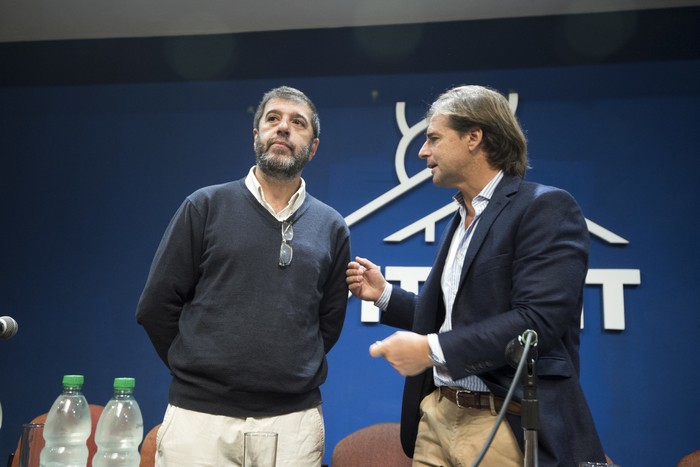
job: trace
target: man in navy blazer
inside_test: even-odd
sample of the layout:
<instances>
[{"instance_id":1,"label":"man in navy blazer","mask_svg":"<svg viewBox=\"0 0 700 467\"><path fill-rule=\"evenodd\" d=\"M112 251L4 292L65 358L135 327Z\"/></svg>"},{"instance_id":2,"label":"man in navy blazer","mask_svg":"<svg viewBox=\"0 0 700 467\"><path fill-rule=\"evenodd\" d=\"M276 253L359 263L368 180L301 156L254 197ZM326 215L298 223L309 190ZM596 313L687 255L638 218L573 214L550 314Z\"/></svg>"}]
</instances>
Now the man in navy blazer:
<instances>
[{"instance_id":1,"label":"man in navy blazer","mask_svg":"<svg viewBox=\"0 0 700 467\"><path fill-rule=\"evenodd\" d=\"M372 301L382 309L381 322L408 331L400 331L370 346L370 354L383 357L406 378L400 429L403 447L416 465L470 465L481 451L516 373L506 360L505 349L508 343L531 328L538 335L536 370L540 420L537 455L540 466L574 466L581 461L606 461L579 379L579 336L583 291L588 259L588 234L585 220L574 198L563 190L522 180L528 167L526 139L504 96L482 86L462 86L447 91L433 103L427 115L426 141L418 153L431 170L435 185L459 190L454 197L460 208L442 238L433 267L418 296L389 284L374 263L360 256L348 265L347 280L351 292L360 299ZM522 466L524 446L520 412L523 391L519 381L507 415L481 465Z\"/></svg>"}]
</instances>

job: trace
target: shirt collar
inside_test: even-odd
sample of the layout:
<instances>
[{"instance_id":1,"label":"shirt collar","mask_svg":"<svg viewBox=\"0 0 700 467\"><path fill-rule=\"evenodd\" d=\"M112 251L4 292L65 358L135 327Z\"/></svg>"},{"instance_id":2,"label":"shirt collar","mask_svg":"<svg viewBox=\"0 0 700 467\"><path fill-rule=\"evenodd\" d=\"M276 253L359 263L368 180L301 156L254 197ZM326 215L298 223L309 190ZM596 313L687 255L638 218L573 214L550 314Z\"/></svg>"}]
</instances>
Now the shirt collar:
<instances>
[{"instance_id":1,"label":"shirt collar","mask_svg":"<svg viewBox=\"0 0 700 467\"><path fill-rule=\"evenodd\" d=\"M503 171L500 170L479 193L472 201L472 205L474 206L478 203L484 202L488 203L493 195L496 188L502 179L504 175ZM461 209L465 207L465 204L463 196L461 192L459 192L452 198L460 205Z\"/></svg>"},{"instance_id":2,"label":"shirt collar","mask_svg":"<svg viewBox=\"0 0 700 467\"><path fill-rule=\"evenodd\" d=\"M280 220L285 220L295 213L305 200L306 193L305 186L305 182L302 177L299 188L290 199L286 207L278 213L276 213L266 200L265 198L263 189L255 175L256 166L253 166L249 171L245 181L246 186L253 195L261 204L264 207L274 216Z\"/></svg>"}]
</instances>

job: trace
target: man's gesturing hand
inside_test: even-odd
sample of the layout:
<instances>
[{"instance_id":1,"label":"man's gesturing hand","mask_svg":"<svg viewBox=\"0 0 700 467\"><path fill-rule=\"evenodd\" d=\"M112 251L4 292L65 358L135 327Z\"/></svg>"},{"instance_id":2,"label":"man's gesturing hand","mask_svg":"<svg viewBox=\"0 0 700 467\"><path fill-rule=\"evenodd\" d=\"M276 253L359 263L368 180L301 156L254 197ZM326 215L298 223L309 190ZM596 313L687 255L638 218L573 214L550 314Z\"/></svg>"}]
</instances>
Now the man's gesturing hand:
<instances>
[{"instance_id":1,"label":"man's gesturing hand","mask_svg":"<svg viewBox=\"0 0 700 467\"><path fill-rule=\"evenodd\" d=\"M405 331L399 331L381 341L378 341L371 345L369 349L370 354L374 357L384 357L402 376L413 376L421 373L434 364L430 358L430 350L427 336Z\"/></svg>"},{"instance_id":2,"label":"man's gesturing hand","mask_svg":"<svg viewBox=\"0 0 700 467\"><path fill-rule=\"evenodd\" d=\"M349 262L346 272L346 279L350 292L355 296L363 300L374 302L380 297L386 285L386 281L380 271L379 267L368 260L360 257L356 257L356 261Z\"/></svg>"}]
</instances>

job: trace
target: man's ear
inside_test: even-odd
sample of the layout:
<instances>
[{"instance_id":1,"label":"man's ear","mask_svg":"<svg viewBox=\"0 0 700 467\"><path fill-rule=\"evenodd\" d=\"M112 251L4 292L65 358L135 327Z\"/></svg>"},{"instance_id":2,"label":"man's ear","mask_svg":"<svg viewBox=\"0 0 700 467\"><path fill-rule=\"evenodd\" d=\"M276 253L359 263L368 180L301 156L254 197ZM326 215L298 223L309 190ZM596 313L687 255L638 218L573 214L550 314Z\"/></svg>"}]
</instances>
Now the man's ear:
<instances>
[{"instance_id":1,"label":"man's ear","mask_svg":"<svg viewBox=\"0 0 700 467\"><path fill-rule=\"evenodd\" d=\"M320 143L320 140L317 138L315 138L312 145L311 149L309 153L309 162L315 155L317 150Z\"/></svg>"},{"instance_id":2,"label":"man's ear","mask_svg":"<svg viewBox=\"0 0 700 467\"><path fill-rule=\"evenodd\" d=\"M464 137L468 139L468 147L470 151L474 151L481 143L483 139L483 130L479 127L473 127L465 133Z\"/></svg>"}]
</instances>

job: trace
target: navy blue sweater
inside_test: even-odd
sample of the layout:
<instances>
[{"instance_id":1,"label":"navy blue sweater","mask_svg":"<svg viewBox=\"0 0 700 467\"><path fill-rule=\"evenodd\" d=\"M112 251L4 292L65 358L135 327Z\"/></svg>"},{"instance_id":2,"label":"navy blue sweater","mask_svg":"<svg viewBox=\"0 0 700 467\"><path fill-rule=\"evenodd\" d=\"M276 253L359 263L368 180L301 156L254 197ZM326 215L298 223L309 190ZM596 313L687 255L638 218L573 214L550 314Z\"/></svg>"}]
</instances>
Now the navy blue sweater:
<instances>
[{"instance_id":1,"label":"navy blue sweater","mask_svg":"<svg viewBox=\"0 0 700 467\"><path fill-rule=\"evenodd\" d=\"M349 231L342 217L333 209L307 194L304 202L292 217L294 236L290 243L294 250L292 263L283 269L278 264L281 238L281 223L261 206L241 180L200 189L186 199L171 221L158 248L136 312L137 321L143 325L157 352L173 373L168 402L179 407L212 414L241 417L279 415L313 407L321 403L319 387L326 379L327 363L325 355L337 341L344 321L348 294L344 273L350 256Z\"/></svg>"}]
</instances>

